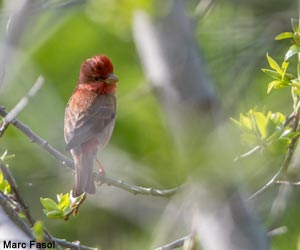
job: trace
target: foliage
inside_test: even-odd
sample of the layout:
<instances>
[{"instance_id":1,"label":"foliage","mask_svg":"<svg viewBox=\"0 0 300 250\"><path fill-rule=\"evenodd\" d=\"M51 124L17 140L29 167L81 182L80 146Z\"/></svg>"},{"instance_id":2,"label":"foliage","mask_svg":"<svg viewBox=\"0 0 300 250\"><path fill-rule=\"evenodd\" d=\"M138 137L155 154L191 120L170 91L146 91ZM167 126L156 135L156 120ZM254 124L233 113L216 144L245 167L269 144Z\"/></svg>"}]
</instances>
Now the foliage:
<instances>
[{"instance_id":1,"label":"foliage","mask_svg":"<svg viewBox=\"0 0 300 250\"><path fill-rule=\"evenodd\" d=\"M44 239L44 233L43 222L41 221L36 221L33 227L33 234L35 238L36 241L38 242L42 242Z\"/></svg>"},{"instance_id":2,"label":"foliage","mask_svg":"<svg viewBox=\"0 0 300 250\"><path fill-rule=\"evenodd\" d=\"M78 211L78 209L76 209L80 203L81 203L84 198L84 193L80 196L75 198L71 198L71 193L67 193L63 194L57 194L57 202L49 198L40 198L40 201L44 208L43 211L44 213L48 218L63 219L67 220L69 218L70 214L76 215Z\"/></svg>"},{"instance_id":3,"label":"foliage","mask_svg":"<svg viewBox=\"0 0 300 250\"><path fill-rule=\"evenodd\" d=\"M232 119L232 120L241 130L241 138L242 142L248 145L252 148L260 149L262 152L267 151L272 154L276 155L281 154L286 154L292 139L299 135L299 132L293 132L290 127L285 126L285 119L284 115L279 112L273 113L269 110L267 113L258 111L254 109L250 109L246 114L240 114L240 119L236 120Z\"/></svg>"},{"instance_id":4,"label":"foliage","mask_svg":"<svg viewBox=\"0 0 300 250\"><path fill-rule=\"evenodd\" d=\"M291 144L293 139L298 139L300 132L294 130L290 125L290 121L287 121L285 117L282 113L278 112L273 113L272 111L264 112L266 111L261 112L251 108L246 114L240 114L240 119L238 120L231 119L241 130L241 140L250 147L256 149L250 151L250 154L246 154L247 156L255 152L259 149L262 152L266 151L274 155L287 154L287 151ZM298 55L300 51L299 28L299 20L292 19L293 32L284 32L275 37L276 40L291 39L292 44L285 54L284 59L280 66L272 57L267 54L267 60L271 69L263 69L261 70L273 79L268 85L267 91L268 95L273 89L280 89L286 87L290 87L293 101L293 110L292 117L288 117L288 119L292 118L299 112L300 104L300 56L299 56L297 68L297 77L287 71L290 64L286 61L293 56Z\"/></svg>"},{"instance_id":5,"label":"foliage","mask_svg":"<svg viewBox=\"0 0 300 250\"><path fill-rule=\"evenodd\" d=\"M5 194L10 194L11 192L11 188L7 180L5 179L4 178L3 174L0 170L0 190ZM13 154L9 155L7 149L0 158L0 164L6 164L4 165L8 166L7 162L15 157Z\"/></svg>"}]
</instances>

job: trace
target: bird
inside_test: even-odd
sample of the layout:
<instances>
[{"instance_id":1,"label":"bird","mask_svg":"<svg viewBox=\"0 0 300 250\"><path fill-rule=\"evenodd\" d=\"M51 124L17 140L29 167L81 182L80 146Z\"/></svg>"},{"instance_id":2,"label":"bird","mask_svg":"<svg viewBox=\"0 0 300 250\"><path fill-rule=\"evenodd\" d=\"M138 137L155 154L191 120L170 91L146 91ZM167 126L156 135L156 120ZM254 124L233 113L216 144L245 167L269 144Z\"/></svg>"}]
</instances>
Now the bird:
<instances>
[{"instance_id":1,"label":"bird","mask_svg":"<svg viewBox=\"0 0 300 250\"><path fill-rule=\"evenodd\" d=\"M75 171L74 175L74 186L72 190L72 196L77 197L84 193L92 194L96 193L93 170L94 160L99 166L99 173L104 175L104 169L96 156L98 151L103 149L108 143L111 137L114 128L116 117L116 111L117 105L116 94L118 78L114 73L113 65L110 59L104 55L96 55L86 60L81 64L79 78L78 82L66 106L64 122L64 136L66 143L65 149L70 152L73 158Z\"/></svg>"}]
</instances>

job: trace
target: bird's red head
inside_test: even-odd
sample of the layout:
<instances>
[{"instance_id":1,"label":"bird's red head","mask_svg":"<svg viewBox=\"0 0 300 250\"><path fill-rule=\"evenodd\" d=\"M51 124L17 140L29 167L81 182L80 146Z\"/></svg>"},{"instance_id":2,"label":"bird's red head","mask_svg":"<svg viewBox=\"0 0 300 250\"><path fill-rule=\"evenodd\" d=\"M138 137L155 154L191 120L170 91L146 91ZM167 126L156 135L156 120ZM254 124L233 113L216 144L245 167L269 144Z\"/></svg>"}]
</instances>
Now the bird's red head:
<instances>
[{"instance_id":1,"label":"bird's red head","mask_svg":"<svg viewBox=\"0 0 300 250\"><path fill-rule=\"evenodd\" d=\"M111 93L115 93L118 80L117 76L113 74L113 66L109 58L104 55L97 55L83 62L81 66L78 87L95 91L99 92L100 94Z\"/></svg>"},{"instance_id":2,"label":"bird's red head","mask_svg":"<svg viewBox=\"0 0 300 250\"><path fill-rule=\"evenodd\" d=\"M87 83L95 81L105 80L109 75L113 73L113 66L109 58L104 55L96 55L98 56L93 56L93 57L84 61L81 66L80 73L80 77L79 79L81 83Z\"/></svg>"}]
</instances>

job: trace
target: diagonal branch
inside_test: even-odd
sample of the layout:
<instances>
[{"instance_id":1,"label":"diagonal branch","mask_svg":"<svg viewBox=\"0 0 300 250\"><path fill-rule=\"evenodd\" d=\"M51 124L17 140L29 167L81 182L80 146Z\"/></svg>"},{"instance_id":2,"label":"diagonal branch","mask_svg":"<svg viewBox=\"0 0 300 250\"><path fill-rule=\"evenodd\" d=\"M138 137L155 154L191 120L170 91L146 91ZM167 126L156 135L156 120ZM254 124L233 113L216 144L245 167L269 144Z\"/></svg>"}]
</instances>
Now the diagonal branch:
<instances>
[{"instance_id":1,"label":"diagonal branch","mask_svg":"<svg viewBox=\"0 0 300 250\"><path fill-rule=\"evenodd\" d=\"M13 119L17 117L17 116L27 105L32 97L35 96L42 86L44 82L44 80L43 76L39 76L33 86L29 91L27 95L24 96L10 112L5 116L4 121L1 126L0 131L0 137L3 135L8 126L12 121Z\"/></svg>"},{"instance_id":2,"label":"diagonal branch","mask_svg":"<svg viewBox=\"0 0 300 250\"><path fill-rule=\"evenodd\" d=\"M172 242L160 247L159 247L154 250L170 250L181 247L183 246L185 241L190 238L192 237L192 235L188 235L186 236L185 236Z\"/></svg>"},{"instance_id":3,"label":"diagonal branch","mask_svg":"<svg viewBox=\"0 0 300 250\"><path fill-rule=\"evenodd\" d=\"M30 228L19 216L15 210L11 207L8 199L5 194L1 191L0 192L0 205L4 210L5 212L16 225L27 235L31 238L33 239L34 238Z\"/></svg>"},{"instance_id":4,"label":"diagonal branch","mask_svg":"<svg viewBox=\"0 0 300 250\"><path fill-rule=\"evenodd\" d=\"M104 183L108 185L114 186L129 192L136 194L148 195L166 197L170 196L174 194L178 191L179 187L165 190L156 189L152 188L140 187L129 184L121 180L116 179L107 175L101 175L95 172L95 179L97 183L102 184ZM20 121L16 119L12 119L11 124L12 124L29 138L31 142L35 143L41 147L53 157L62 165L72 169L74 169L73 162L70 158L67 157L59 151L52 146L44 139L31 130L31 128ZM0 116L5 117L8 113L4 107L0 106Z\"/></svg>"},{"instance_id":5,"label":"diagonal branch","mask_svg":"<svg viewBox=\"0 0 300 250\"><path fill-rule=\"evenodd\" d=\"M22 211L25 215L25 216L29 223L30 227L33 227L36 222L29 209L29 208L22 197L19 191L19 188L12 174L9 169L5 164L1 164L0 167L2 173L4 177L8 182L14 195L14 197L17 202L20 206L22 210ZM51 242L55 241L53 237L51 235L46 228L44 228L44 232L49 242Z\"/></svg>"},{"instance_id":6,"label":"diagonal branch","mask_svg":"<svg viewBox=\"0 0 300 250\"><path fill-rule=\"evenodd\" d=\"M31 130L31 128L14 118L11 122L12 126L13 125L26 135L30 140L31 142L35 143L41 147L57 160L59 163L67 167L72 168L73 168L73 161L68 158L60 152L50 145L49 146L48 142L38 135ZM0 116L5 117L8 113L5 109L5 108L0 106Z\"/></svg>"}]
</instances>

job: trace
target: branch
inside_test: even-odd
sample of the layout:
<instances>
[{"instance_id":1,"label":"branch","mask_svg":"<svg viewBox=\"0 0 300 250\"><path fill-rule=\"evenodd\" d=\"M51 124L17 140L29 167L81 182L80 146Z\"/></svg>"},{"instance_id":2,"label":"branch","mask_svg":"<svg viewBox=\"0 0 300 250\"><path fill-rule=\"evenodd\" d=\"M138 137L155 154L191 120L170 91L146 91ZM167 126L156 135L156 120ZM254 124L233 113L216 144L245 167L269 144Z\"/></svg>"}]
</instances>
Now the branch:
<instances>
[{"instance_id":1,"label":"branch","mask_svg":"<svg viewBox=\"0 0 300 250\"><path fill-rule=\"evenodd\" d=\"M47 143L48 142L41 137L34 133L31 129L31 128L16 119L12 119L11 124L12 124L22 132L29 138L31 142L35 143L41 147L57 160L61 164L68 167L73 169L73 161L68 158L60 152ZM5 109L5 108L0 106L0 116L5 117L8 113Z\"/></svg>"},{"instance_id":2,"label":"branch","mask_svg":"<svg viewBox=\"0 0 300 250\"><path fill-rule=\"evenodd\" d=\"M296 182L291 182L284 180L279 180L275 181L275 184L285 185L294 186L300 186L300 181Z\"/></svg>"},{"instance_id":3,"label":"branch","mask_svg":"<svg viewBox=\"0 0 300 250\"><path fill-rule=\"evenodd\" d=\"M3 207L5 211L14 222L21 227L22 230L32 239L34 239L33 235L30 228L19 216L14 210L8 203L9 202L6 196L1 192L0 193L0 205ZM75 243L69 242L64 239L52 238L54 237L48 238L50 237L46 235L45 239L50 242L54 241L60 246L69 247L73 249L90 250L94 250L98 248L93 248L86 246L82 245L79 243Z\"/></svg>"},{"instance_id":4,"label":"branch","mask_svg":"<svg viewBox=\"0 0 300 250\"><path fill-rule=\"evenodd\" d=\"M181 247L183 246L185 241L190 238L192 237L192 235L188 235L184 237L183 237L172 242L160 247L159 247L154 250L169 250Z\"/></svg>"},{"instance_id":5,"label":"branch","mask_svg":"<svg viewBox=\"0 0 300 250\"><path fill-rule=\"evenodd\" d=\"M69 242L64 239L54 238L53 239L57 244L61 246L70 248L71 249L89 250L97 250L97 248L94 248L79 244L81 243L79 242Z\"/></svg>"},{"instance_id":6,"label":"branch","mask_svg":"<svg viewBox=\"0 0 300 250\"><path fill-rule=\"evenodd\" d=\"M15 199L20 205L21 210L23 211L25 215L31 226L33 226L35 222L35 221L29 210L29 209L19 192L19 187L18 187L14 178L9 169L3 164L1 164L0 167L2 173L4 177L8 182L11 188L11 189L15 196Z\"/></svg>"},{"instance_id":7,"label":"branch","mask_svg":"<svg viewBox=\"0 0 300 250\"><path fill-rule=\"evenodd\" d=\"M287 154L284 161L281 166L280 168L272 178L262 187L248 198L248 199L252 199L257 196L258 196L266 190L271 186L275 184L278 178L282 173L287 171L293 156L295 149L296 144L299 138L299 136L297 136L293 138L289 146ZM291 119L294 119L293 132L295 132L298 130L299 120L299 112L295 114L293 111L292 115L290 115L285 123L285 126L287 126L287 124L291 122Z\"/></svg>"},{"instance_id":8,"label":"branch","mask_svg":"<svg viewBox=\"0 0 300 250\"><path fill-rule=\"evenodd\" d=\"M16 201L19 203L21 208L30 224L29 226L22 220L14 209L10 204L11 203L7 196L0 192L0 203L6 212L15 223L19 225L22 230L31 238L34 239L31 229L36 222L35 218L31 214L29 209L19 192L19 189L13 176L8 168L3 164L1 164L0 168L6 180L8 181L15 196ZM59 246L70 247L74 249L89 250L94 250L97 248L93 248L86 246L80 245L79 243L75 243L69 242L63 239L59 239L52 236L44 226L45 239L47 242L51 242L55 241L58 249L60 249Z\"/></svg>"},{"instance_id":9,"label":"branch","mask_svg":"<svg viewBox=\"0 0 300 250\"><path fill-rule=\"evenodd\" d=\"M135 195L139 194L142 195L160 196L164 197L168 197L173 195L177 192L180 187L178 187L171 189L163 189L165 190L151 188L141 187L132 185L123 181L124 180L115 179L114 177L110 177L105 174L105 175L96 174L95 179L96 177L96 181L100 186L103 182L109 186L114 186L129 192Z\"/></svg>"},{"instance_id":10,"label":"branch","mask_svg":"<svg viewBox=\"0 0 300 250\"><path fill-rule=\"evenodd\" d=\"M8 182L10 186L13 193L14 193L14 197L16 201L20 206L21 209L24 214L30 225L30 227L33 227L36 222L36 221L33 216L32 216L28 206L27 205L21 195L19 191L19 187L18 187L16 182L12 174L9 169L5 164L1 164L0 167L2 173L4 177ZM44 232L47 237L48 241L50 242L54 241L54 239L51 235L46 228L44 228Z\"/></svg>"},{"instance_id":11,"label":"branch","mask_svg":"<svg viewBox=\"0 0 300 250\"><path fill-rule=\"evenodd\" d=\"M4 195L2 191L0 191L0 204L4 210L5 212L15 224L17 224L20 229L27 235L32 239L34 238L30 228L19 216L15 210L10 206L8 198Z\"/></svg>"},{"instance_id":12,"label":"branch","mask_svg":"<svg viewBox=\"0 0 300 250\"><path fill-rule=\"evenodd\" d=\"M129 184L121 180L116 179L107 175L100 175L99 173L95 173L95 180L99 185L104 183L108 185L114 186L134 194L138 194L147 195L167 197L172 195L176 193L179 188L175 188L171 189L163 190L151 188L140 187ZM35 143L41 147L58 161L62 165L74 169L74 165L72 160L63 154L52 146L44 139L32 131L31 128L26 125L17 119L13 119L11 123L12 124L29 138L31 142ZM5 117L8 113L5 108L0 106L0 116Z\"/></svg>"},{"instance_id":13,"label":"branch","mask_svg":"<svg viewBox=\"0 0 300 250\"><path fill-rule=\"evenodd\" d=\"M283 166L284 166L287 161L286 159L288 158L287 156L283 164L273 177L263 186L248 198L250 200L258 196L268 189L269 187L273 185L282 172L284 168Z\"/></svg>"},{"instance_id":14,"label":"branch","mask_svg":"<svg viewBox=\"0 0 300 250\"><path fill-rule=\"evenodd\" d=\"M44 82L44 80L43 76L39 76L38 78L31 89L29 90L28 94L24 96L10 112L5 116L4 121L0 129L0 137L3 135L8 126L12 121L13 119L17 117L17 116L27 105L32 97L36 95L36 94L40 89Z\"/></svg>"}]
</instances>

